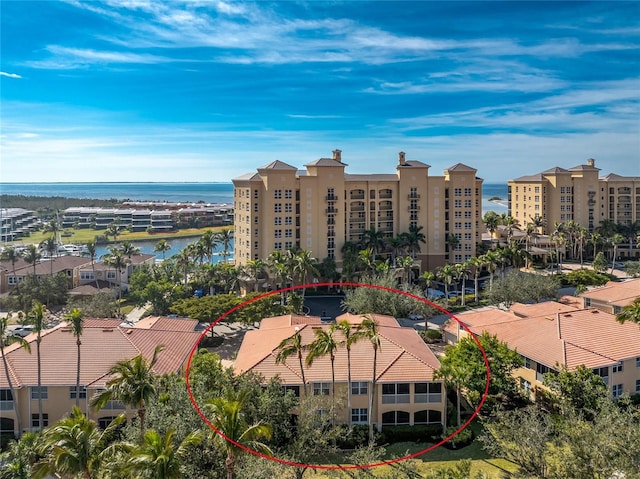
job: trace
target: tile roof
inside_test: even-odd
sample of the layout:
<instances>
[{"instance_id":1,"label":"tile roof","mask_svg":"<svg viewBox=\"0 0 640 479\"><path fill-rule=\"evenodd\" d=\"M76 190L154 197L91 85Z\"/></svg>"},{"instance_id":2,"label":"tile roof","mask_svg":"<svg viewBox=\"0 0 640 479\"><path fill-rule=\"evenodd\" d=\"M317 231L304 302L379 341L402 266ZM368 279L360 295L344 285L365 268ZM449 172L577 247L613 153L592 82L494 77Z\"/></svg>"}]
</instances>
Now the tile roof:
<instances>
[{"instance_id":1,"label":"tile roof","mask_svg":"<svg viewBox=\"0 0 640 479\"><path fill-rule=\"evenodd\" d=\"M266 328L246 332L235 363L235 372L239 374L250 370L260 373L266 378L278 375L284 384L301 384L301 375L297 356L290 357L282 364L276 364L275 359L278 353L278 346L283 340L292 336L297 328L302 338L303 344L309 344L315 340L315 331L320 328L328 329L330 324L292 324L291 318L285 316L278 318L267 318ZM376 372L378 380L382 382L432 380L434 371L439 368L439 361L413 328L401 328L394 318L376 315L382 347L378 350ZM351 366L352 381L366 381L372 377L373 349L369 341L361 340L351 347ZM317 357L311 366L305 366L305 377L308 382L331 381L331 366L329 357ZM347 356L345 347L341 346L337 351L334 364L336 381L347 382ZM363 317L355 315L342 315L336 319L346 319L355 327L362 321ZM343 341L344 337L340 331L335 332L338 341ZM303 350L303 362L309 352Z\"/></svg>"},{"instance_id":2,"label":"tile roof","mask_svg":"<svg viewBox=\"0 0 640 479\"><path fill-rule=\"evenodd\" d=\"M120 327L120 320L87 318L85 322L81 338L81 384L103 387L107 380L110 368L118 361L130 359L140 354L150 359L156 346L162 344L166 348L158 355L158 361L154 367L154 372L159 375L177 372L181 369L192 349L199 340L201 334L192 330L188 331L180 328L181 324L171 317L160 324L167 329L152 328ZM41 344L42 384L54 386L74 385L76 381L76 340L67 324L62 322L59 326L43 332ZM36 335L31 334L25 338L31 345L31 355L17 344L10 345L5 351L15 385L21 387L37 384ZM6 387L7 383L5 374L0 374L0 387Z\"/></svg>"},{"instance_id":3,"label":"tile roof","mask_svg":"<svg viewBox=\"0 0 640 479\"><path fill-rule=\"evenodd\" d=\"M312 166L324 166L337 167L335 166L342 167L347 166L346 164L342 162L332 158L320 158L320 159L312 161L312 162L306 164L305 167Z\"/></svg>"},{"instance_id":4,"label":"tile roof","mask_svg":"<svg viewBox=\"0 0 640 479\"><path fill-rule=\"evenodd\" d=\"M506 319L510 313L504 312L494 315L489 311L474 314L462 314L458 317L466 323L474 333L479 334L484 331L496 336L522 355L553 368L559 363L573 369L582 364L590 368L606 366L630 358L637 357L640 353L640 328L634 323L619 324L614 315L592 308L553 312L548 305L543 306L538 315L534 314L536 305L531 306L530 316L500 322L500 318ZM453 326L447 325L449 332Z\"/></svg>"},{"instance_id":5,"label":"tile roof","mask_svg":"<svg viewBox=\"0 0 640 479\"><path fill-rule=\"evenodd\" d=\"M67 255L69 256L64 256L56 257L52 259L43 261L37 264L35 270L36 275L49 275L52 270L54 274L85 265L91 265L91 259L80 257ZM27 275L33 273L33 265L30 264L18 270L16 270L16 275Z\"/></svg>"},{"instance_id":6,"label":"tile roof","mask_svg":"<svg viewBox=\"0 0 640 479\"><path fill-rule=\"evenodd\" d=\"M290 165L279 160L276 160L268 164L258 168L258 170L269 169L290 170L297 170L297 168Z\"/></svg>"},{"instance_id":7,"label":"tile roof","mask_svg":"<svg viewBox=\"0 0 640 479\"><path fill-rule=\"evenodd\" d=\"M640 297L640 278L636 278L623 281L609 281L604 286L584 292L579 296L600 302L605 302L608 304L623 307L633 302L636 298Z\"/></svg>"},{"instance_id":8,"label":"tile roof","mask_svg":"<svg viewBox=\"0 0 640 479\"><path fill-rule=\"evenodd\" d=\"M540 174L528 175L522 176L515 179L509 181L516 182L539 182L545 180L543 174L539 173Z\"/></svg>"},{"instance_id":9,"label":"tile roof","mask_svg":"<svg viewBox=\"0 0 640 479\"><path fill-rule=\"evenodd\" d=\"M453 171L458 172L477 172L477 169L471 167L467 165L460 163L458 163L446 169L445 168L445 172L449 172Z\"/></svg>"}]
</instances>

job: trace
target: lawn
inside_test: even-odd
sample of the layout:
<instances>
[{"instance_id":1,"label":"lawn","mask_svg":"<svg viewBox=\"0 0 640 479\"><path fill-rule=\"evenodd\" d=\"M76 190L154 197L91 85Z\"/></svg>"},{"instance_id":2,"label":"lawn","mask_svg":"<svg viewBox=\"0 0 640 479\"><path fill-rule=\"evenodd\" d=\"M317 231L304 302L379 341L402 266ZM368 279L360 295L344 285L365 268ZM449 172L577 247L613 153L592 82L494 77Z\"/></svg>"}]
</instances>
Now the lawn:
<instances>
[{"instance_id":1,"label":"lawn","mask_svg":"<svg viewBox=\"0 0 640 479\"><path fill-rule=\"evenodd\" d=\"M127 241L149 240L156 241L162 239L170 239L174 238L198 236L202 235L205 231L210 230L217 232L230 226L221 226L217 227L181 229L175 232L157 233L150 234L145 231L141 232L122 232L118 237L118 242ZM68 243L85 244L92 240L97 236L104 236L106 230L82 229L76 230L65 230L62 236L62 243ZM37 244L51 237L51 233L45 233L38 231L33 233L28 237L14 242L14 244L32 243ZM111 237L108 243L117 243Z\"/></svg>"}]
</instances>

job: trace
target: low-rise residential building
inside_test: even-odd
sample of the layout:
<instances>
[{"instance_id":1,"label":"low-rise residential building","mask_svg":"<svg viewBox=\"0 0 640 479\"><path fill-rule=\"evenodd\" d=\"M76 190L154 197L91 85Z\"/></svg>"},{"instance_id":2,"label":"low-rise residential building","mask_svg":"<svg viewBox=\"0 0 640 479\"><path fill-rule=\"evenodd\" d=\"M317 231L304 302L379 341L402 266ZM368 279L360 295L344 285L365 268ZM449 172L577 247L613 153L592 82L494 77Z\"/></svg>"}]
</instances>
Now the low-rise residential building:
<instances>
[{"instance_id":1,"label":"low-rise residential building","mask_svg":"<svg viewBox=\"0 0 640 479\"><path fill-rule=\"evenodd\" d=\"M64 256L52 257L38 263L34 266L30 264L24 264L21 268L7 272L7 284L10 289L22 281L28 276L34 275L38 278L51 275L56 275L62 273L67 276L71 288L78 286L80 283L81 275L80 273L83 268L91 263L89 258L68 255L70 256Z\"/></svg>"},{"instance_id":2,"label":"low-rise residential building","mask_svg":"<svg viewBox=\"0 0 640 479\"><path fill-rule=\"evenodd\" d=\"M23 209L25 208L0 208L0 242L4 242L13 241L20 238L28 236L31 231L35 230L38 225L38 220L34 211Z\"/></svg>"},{"instance_id":3,"label":"low-rise residential building","mask_svg":"<svg viewBox=\"0 0 640 479\"><path fill-rule=\"evenodd\" d=\"M495 336L524 357L524 366L513 372L523 389L532 393L543 386L543 375L550 371L557 371L564 367L571 371L583 364L604 379L614 398L626 393L633 394L640 393L640 328L634 323L619 324L613 314L594 308L582 308L574 302L550 302L529 305L515 304L507 311L490 308L480 311L458 314L457 318L475 334L486 332ZM444 326L445 340L452 345L468 333L457 321L451 320Z\"/></svg>"},{"instance_id":4,"label":"low-rise residential building","mask_svg":"<svg viewBox=\"0 0 640 479\"><path fill-rule=\"evenodd\" d=\"M434 373L440 366L438 359L413 328L401 327L394 317L373 314L368 316L377 322L380 339L375 370L376 385L372 418L377 427L402 424L438 424L444 421L446 397L443 381L434 379ZM266 381L277 376L285 387L294 391L297 396L304 396L306 385L308 395L330 395L332 390L331 364L328 356L315 358L311 366L305 365L304 373L307 384L303 384L302 375L296 354L280 364L276 360L281 342L297 333L301 335L302 344L307 345L315 341L317 329L328 329L330 325L322 322L320 317L288 315L263 319L258 330L247 331L235 362L235 373L240 374L251 371L261 374ZM351 346L351 385L348 384L347 351L343 343L336 351L334 366L335 370L336 396L345 398L350 389L352 402L351 411L344 409L337 413L341 422L355 424L367 424L370 414L368 400L372 386L374 350L371 341L362 339ZM337 322L347 320L352 328L357 328L366 316L345 314L336 318ZM338 341L344 341L342 333L336 331ZM302 353L304 362L309 352L305 349Z\"/></svg>"},{"instance_id":5,"label":"low-rise residential building","mask_svg":"<svg viewBox=\"0 0 640 479\"><path fill-rule=\"evenodd\" d=\"M636 278L621 282L615 281L611 281L600 287L589 290L581 294L580 297L583 301L583 307L592 307L613 314L619 314L623 308L631 303L640 296L640 278Z\"/></svg>"},{"instance_id":6,"label":"low-rise residential building","mask_svg":"<svg viewBox=\"0 0 640 479\"><path fill-rule=\"evenodd\" d=\"M201 334L195 330L197 320L177 318L153 317L144 319L133 326L122 326L119 319L85 319L81 339L80 389L76 391L76 369L77 349L76 338L67 324L63 323L52 329L43 332L40 346L42 387L38 389L35 345L36 335L32 333L24 338L30 343L32 352L28 352L17 343L7 346L4 351L17 397L13 398L4 370L0 375L0 433L19 435L54 423L71 411L79 395L81 409L89 417L104 427L115 417L126 411L131 418L134 411L127 411L122 403L113 401L97 412L88 405L91 397L105 388L110 376L109 371L116 362L130 359L141 354L149 361L157 345L163 345L164 349L159 355L153 370L158 375L182 372L190 353L199 340ZM23 430L19 431L14 401L18 402ZM38 398L43 401L43 425L39 424Z\"/></svg>"},{"instance_id":7,"label":"low-rise residential building","mask_svg":"<svg viewBox=\"0 0 640 479\"><path fill-rule=\"evenodd\" d=\"M151 265L155 263L155 255L147 254L138 254L126 258L128 263L119 273L116 268L103 262L88 262L83 265L79 272L79 282L76 286L95 284L96 280L109 283L114 287L119 287L121 284L124 291L128 289L130 279L135 271L146 265Z\"/></svg>"}]
</instances>

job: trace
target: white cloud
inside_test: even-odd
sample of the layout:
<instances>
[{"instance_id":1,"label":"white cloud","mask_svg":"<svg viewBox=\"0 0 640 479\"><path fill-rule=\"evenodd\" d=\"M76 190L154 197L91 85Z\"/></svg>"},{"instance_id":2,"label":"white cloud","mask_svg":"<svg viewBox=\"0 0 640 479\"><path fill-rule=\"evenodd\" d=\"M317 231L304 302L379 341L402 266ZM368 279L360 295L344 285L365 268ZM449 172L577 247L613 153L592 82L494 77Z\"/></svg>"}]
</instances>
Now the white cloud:
<instances>
[{"instance_id":1,"label":"white cloud","mask_svg":"<svg viewBox=\"0 0 640 479\"><path fill-rule=\"evenodd\" d=\"M22 78L22 76L18 74L5 72L4 71L0 71L0 76L4 76L9 78L20 79Z\"/></svg>"}]
</instances>

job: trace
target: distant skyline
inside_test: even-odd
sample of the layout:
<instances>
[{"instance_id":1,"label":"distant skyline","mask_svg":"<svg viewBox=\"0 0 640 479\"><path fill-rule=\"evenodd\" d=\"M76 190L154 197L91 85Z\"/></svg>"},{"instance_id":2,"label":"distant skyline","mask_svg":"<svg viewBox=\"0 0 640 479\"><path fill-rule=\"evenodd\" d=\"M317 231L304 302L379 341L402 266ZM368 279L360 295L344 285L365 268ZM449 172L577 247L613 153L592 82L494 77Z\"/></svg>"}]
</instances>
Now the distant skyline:
<instances>
[{"instance_id":1,"label":"distant skyline","mask_svg":"<svg viewBox=\"0 0 640 479\"><path fill-rule=\"evenodd\" d=\"M225 182L277 159L299 168L340 148L347 173L393 173L399 152L432 166L430 175L441 175L444 169L459 162L472 166L487 183L497 183L557 166L568 168L595 158L601 173L640 176L640 2L341 2L91 1L0 1L0 182Z\"/></svg>"}]
</instances>

